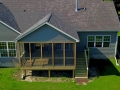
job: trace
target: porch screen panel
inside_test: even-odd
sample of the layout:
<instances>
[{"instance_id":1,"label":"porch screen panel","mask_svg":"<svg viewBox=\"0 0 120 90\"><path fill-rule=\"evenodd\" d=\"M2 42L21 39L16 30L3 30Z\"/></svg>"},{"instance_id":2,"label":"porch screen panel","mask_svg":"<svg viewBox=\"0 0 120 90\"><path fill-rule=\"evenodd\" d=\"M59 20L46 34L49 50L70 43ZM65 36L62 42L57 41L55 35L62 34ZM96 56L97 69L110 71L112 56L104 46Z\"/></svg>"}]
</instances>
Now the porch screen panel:
<instances>
[{"instance_id":1,"label":"porch screen panel","mask_svg":"<svg viewBox=\"0 0 120 90\"><path fill-rule=\"evenodd\" d=\"M25 43L24 45L25 53L25 57L29 58L30 57L29 52L29 43Z\"/></svg>"},{"instance_id":2,"label":"porch screen panel","mask_svg":"<svg viewBox=\"0 0 120 90\"><path fill-rule=\"evenodd\" d=\"M39 61L41 57L41 43L31 43L31 52L32 56L33 66L40 66L41 65Z\"/></svg>"},{"instance_id":3,"label":"porch screen panel","mask_svg":"<svg viewBox=\"0 0 120 90\"><path fill-rule=\"evenodd\" d=\"M54 65L57 66L63 66L63 43L55 43L54 46Z\"/></svg>"},{"instance_id":4,"label":"porch screen panel","mask_svg":"<svg viewBox=\"0 0 120 90\"><path fill-rule=\"evenodd\" d=\"M42 55L43 59L46 59L46 64L45 62L44 66L52 66L52 43L43 43L42 46Z\"/></svg>"},{"instance_id":5,"label":"porch screen panel","mask_svg":"<svg viewBox=\"0 0 120 90\"><path fill-rule=\"evenodd\" d=\"M68 66L74 66L74 45L70 43L66 43L65 46L65 65Z\"/></svg>"}]
</instances>

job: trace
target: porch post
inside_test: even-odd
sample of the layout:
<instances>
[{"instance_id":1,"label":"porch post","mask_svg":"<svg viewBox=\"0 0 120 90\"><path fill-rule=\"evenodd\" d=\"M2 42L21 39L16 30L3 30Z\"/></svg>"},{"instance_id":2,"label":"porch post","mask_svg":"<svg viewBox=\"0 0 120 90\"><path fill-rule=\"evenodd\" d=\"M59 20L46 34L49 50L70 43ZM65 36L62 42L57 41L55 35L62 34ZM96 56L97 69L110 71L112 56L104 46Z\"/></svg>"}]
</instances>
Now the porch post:
<instances>
[{"instance_id":1,"label":"porch post","mask_svg":"<svg viewBox=\"0 0 120 90\"><path fill-rule=\"evenodd\" d=\"M19 43L17 43L18 53L17 51L18 55L18 57L20 68L22 65L21 64L20 53L20 47Z\"/></svg>"},{"instance_id":2,"label":"porch post","mask_svg":"<svg viewBox=\"0 0 120 90\"><path fill-rule=\"evenodd\" d=\"M63 43L63 61L65 67L65 43Z\"/></svg>"},{"instance_id":3,"label":"porch post","mask_svg":"<svg viewBox=\"0 0 120 90\"><path fill-rule=\"evenodd\" d=\"M42 43L40 44L41 48L41 59L42 57Z\"/></svg>"},{"instance_id":4,"label":"porch post","mask_svg":"<svg viewBox=\"0 0 120 90\"><path fill-rule=\"evenodd\" d=\"M42 57L43 59L42 47L42 43L40 43L41 48L40 46L41 50L41 62L42 60L41 64L42 62L42 68L43 66L43 62Z\"/></svg>"},{"instance_id":5,"label":"porch post","mask_svg":"<svg viewBox=\"0 0 120 90\"><path fill-rule=\"evenodd\" d=\"M29 42L29 49L30 61L30 65L32 68L32 64L31 53L31 44Z\"/></svg>"},{"instance_id":6,"label":"porch post","mask_svg":"<svg viewBox=\"0 0 120 90\"><path fill-rule=\"evenodd\" d=\"M52 67L54 67L54 43L52 43Z\"/></svg>"},{"instance_id":7,"label":"porch post","mask_svg":"<svg viewBox=\"0 0 120 90\"><path fill-rule=\"evenodd\" d=\"M74 65L76 69L76 41L74 44Z\"/></svg>"}]
</instances>

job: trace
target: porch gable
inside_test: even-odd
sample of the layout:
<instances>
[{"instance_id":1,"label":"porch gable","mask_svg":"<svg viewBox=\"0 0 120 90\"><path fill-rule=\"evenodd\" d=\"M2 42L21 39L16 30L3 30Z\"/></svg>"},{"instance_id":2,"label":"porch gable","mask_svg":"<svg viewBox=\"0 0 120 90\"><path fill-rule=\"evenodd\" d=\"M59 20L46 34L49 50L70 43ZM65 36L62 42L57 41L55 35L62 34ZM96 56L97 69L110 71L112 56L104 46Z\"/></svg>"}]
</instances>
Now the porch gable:
<instances>
[{"instance_id":1,"label":"porch gable","mask_svg":"<svg viewBox=\"0 0 120 90\"><path fill-rule=\"evenodd\" d=\"M41 27L37 29L33 32L27 35L19 40L17 41L20 42L48 42L46 43L53 42L59 43L64 42L76 42L76 40L69 37L61 32L60 32L51 26L46 24Z\"/></svg>"}]
</instances>

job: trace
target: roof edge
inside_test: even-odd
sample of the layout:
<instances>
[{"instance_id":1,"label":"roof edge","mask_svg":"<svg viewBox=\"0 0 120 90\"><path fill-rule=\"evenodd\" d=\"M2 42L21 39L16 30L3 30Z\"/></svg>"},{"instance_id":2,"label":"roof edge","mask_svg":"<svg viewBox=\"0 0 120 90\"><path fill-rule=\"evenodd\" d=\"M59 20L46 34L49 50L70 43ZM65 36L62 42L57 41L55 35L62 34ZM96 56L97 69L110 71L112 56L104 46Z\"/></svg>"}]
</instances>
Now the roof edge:
<instances>
[{"instance_id":1,"label":"roof edge","mask_svg":"<svg viewBox=\"0 0 120 90\"><path fill-rule=\"evenodd\" d=\"M46 24L52 27L58 31L71 38L77 42L79 42L79 40L68 34L58 28L47 22L46 23Z\"/></svg>"},{"instance_id":2,"label":"roof edge","mask_svg":"<svg viewBox=\"0 0 120 90\"><path fill-rule=\"evenodd\" d=\"M20 32L13 28L7 24L0 20L0 23L4 25L14 31L19 34L22 34Z\"/></svg>"},{"instance_id":3,"label":"roof edge","mask_svg":"<svg viewBox=\"0 0 120 90\"><path fill-rule=\"evenodd\" d=\"M30 31L27 33L26 33L19 37L19 36L15 39L13 40L17 41L21 39L27 35L33 32L39 28L46 24L47 23L42 23L42 24L34 28Z\"/></svg>"}]
</instances>

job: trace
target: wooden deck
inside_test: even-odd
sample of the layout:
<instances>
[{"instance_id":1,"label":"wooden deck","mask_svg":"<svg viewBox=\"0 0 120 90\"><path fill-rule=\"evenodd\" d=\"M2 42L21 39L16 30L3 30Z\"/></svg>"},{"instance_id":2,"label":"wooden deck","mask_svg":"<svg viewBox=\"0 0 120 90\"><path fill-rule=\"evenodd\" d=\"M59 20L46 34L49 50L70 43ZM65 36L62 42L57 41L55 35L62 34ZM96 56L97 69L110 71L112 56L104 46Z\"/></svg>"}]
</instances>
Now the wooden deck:
<instances>
[{"instance_id":1,"label":"wooden deck","mask_svg":"<svg viewBox=\"0 0 120 90\"><path fill-rule=\"evenodd\" d=\"M42 66L44 67L40 66L34 66L32 67L21 67L22 70L75 70L75 66L53 66L55 67L49 66Z\"/></svg>"},{"instance_id":2,"label":"wooden deck","mask_svg":"<svg viewBox=\"0 0 120 90\"><path fill-rule=\"evenodd\" d=\"M70 59L70 57L66 59L66 62L64 63L66 63L64 67L63 60L64 59L60 58L55 59L54 64L54 66L52 66L52 58L44 58L34 57L36 58L32 59L32 63L29 59L30 58L25 57L27 58L23 58L21 69L24 69L22 68L27 69L32 69L30 70L34 69L35 71L35 69L44 70L59 70L57 69L62 70L71 70L75 69L74 62L74 60L72 56Z\"/></svg>"}]
</instances>

